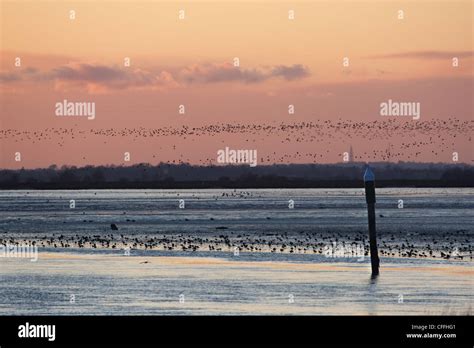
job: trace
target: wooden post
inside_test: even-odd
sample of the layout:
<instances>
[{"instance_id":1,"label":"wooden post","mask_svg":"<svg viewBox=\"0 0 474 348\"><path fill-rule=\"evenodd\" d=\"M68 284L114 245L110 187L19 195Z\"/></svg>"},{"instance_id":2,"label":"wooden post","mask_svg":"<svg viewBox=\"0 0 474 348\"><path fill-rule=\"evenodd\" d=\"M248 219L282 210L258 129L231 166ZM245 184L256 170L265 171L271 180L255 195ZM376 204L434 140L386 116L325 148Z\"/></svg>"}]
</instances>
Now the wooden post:
<instances>
[{"instance_id":1,"label":"wooden post","mask_svg":"<svg viewBox=\"0 0 474 348\"><path fill-rule=\"evenodd\" d=\"M375 188L375 178L373 173L369 166L367 166L364 176L365 191L368 213L369 240L370 244L370 252L372 272L373 277L379 275L379 260L376 237L376 228L375 205L376 201Z\"/></svg>"}]
</instances>

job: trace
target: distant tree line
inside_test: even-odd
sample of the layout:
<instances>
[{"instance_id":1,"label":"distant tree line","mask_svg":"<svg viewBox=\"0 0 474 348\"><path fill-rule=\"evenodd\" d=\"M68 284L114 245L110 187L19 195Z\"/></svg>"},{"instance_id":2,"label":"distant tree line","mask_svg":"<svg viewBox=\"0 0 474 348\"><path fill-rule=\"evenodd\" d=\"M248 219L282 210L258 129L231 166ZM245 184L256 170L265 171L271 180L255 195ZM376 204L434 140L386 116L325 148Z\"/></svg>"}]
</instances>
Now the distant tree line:
<instances>
[{"instance_id":1,"label":"distant tree line","mask_svg":"<svg viewBox=\"0 0 474 348\"><path fill-rule=\"evenodd\" d=\"M361 163L333 164L299 164L259 166L252 168L246 165L208 166L195 166L187 164L169 164L161 163L154 166L147 164L138 164L130 166L86 166L82 167L53 165L47 168L34 169L0 170L0 189L30 189L127 188L245 188L311 187L361 187L365 164ZM474 187L474 166L465 164L420 163L404 162L396 163L375 163L371 165L376 175L377 186L460 187Z\"/></svg>"}]
</instances>

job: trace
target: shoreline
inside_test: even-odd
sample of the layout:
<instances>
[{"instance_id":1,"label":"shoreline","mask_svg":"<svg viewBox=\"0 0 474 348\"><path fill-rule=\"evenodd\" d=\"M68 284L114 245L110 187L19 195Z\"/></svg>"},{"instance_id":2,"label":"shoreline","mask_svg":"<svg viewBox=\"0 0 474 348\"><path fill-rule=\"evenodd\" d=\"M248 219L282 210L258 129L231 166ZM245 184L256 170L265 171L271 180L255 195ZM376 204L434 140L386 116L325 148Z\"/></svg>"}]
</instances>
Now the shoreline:
<instances>
[{"instance_id":1,"label":"shoreline","mask_svg":"<svg viewBox=\"0 0 474 348\"><path fill-rule=\"evenodd\" d=\"M122 257L151 258L163 258L218 259L227 260L227 256L236 258L240 256L265 256L278 255L283 256L296 255L299 259L292 260L284 259L280 260L248 261L251 262L274 262L279 263L286 262L300 264L304 264L301 257L308 256L324 257L325 263L336 265L340 263L346 263L363 265L364 264L370 265L370 255L363 258L346 256L326 257L322 254L312 254L283 252L277 254L265 251L250 252L246 251L240 252L240 255L235 255L232 250L213 251L205 250L187 251L167 250L162 248L148 249L130 249L130 255L125 255L125 249L97 248L78 248L74 247L68 248L58 248L52 249L48 247L37 247L38 254L47 255L71 255L84 256L89 255ZM380 259L399 261L405 261L409 260L438 262L442 265L463 265L471 263L474 265L474 258L451 259L428 257L424 258L418 257L394 256L380 256L379 254ZM0 260L11 259L25 259L32 262L31 257L5 256L0 254ZM154 254L161 252L168 253L164 255ZM144 254L145 251L153 252L153 254ZM140 251L140 254L135 253Z\"/></svg>"},{"instance_id":2,"label":"shoreline","mask_svg":"<svg viewBox=\"0 0 474 348\"><path fill-rule=\"evenodd\" d=\"M341 258L370 259L368 239L363 232L342 234L338 233L321 233L317 236L303 233L296 235L251 235L243 233L235 234L223 230L215 234L185 235L181 233L169 234L131 235L125 236L121 234L85 235L69 235L57 234L34 236L11 236L7 233L0 234L0 245L7 246L35 246L39 249L43 248L88 250L113 250L125 253L135 250L146 251L175 251L192 255L201 252L221 252L237 254L242 253L257 253L295 255L319 255L331 258ZM459 240L455 243L448 239L442 242L435 238L428 243L419 236L408 238L404 236L403 241L397 241L392 238L378 238L379 257L385 257L407 259L424 259L437 260L472 261L474 257L471 246L463 246Z\"/></svg>"},{"instance_id":3,"label":"shoreline","mask_svg":"<svg viewBox=\"0 0 474 348\"><path fill-rule=\"evenodd\" d=\"M148 190L188 190L192 189L196 190L207 189L235 189L239 190L254 189L335 189L358 189L363 188L363 182L360 180L320 180L316 181L299 179L297 180L285 179L283 185L280 181L277 185L271 183L265 183L264 177L255 184L238 181L221 182L217 181L174 181L171 183L165 181L147 182L132 182L125 185L120 182L100 182L92 184L76 183L71 183L66 185L62 185L54 183L37 183L33 182L11 185L0 182L0 190L28 191L33 190L43 191L54 190L133 190L139 189ZM460 181L454 180L437 180L410 179L404 180L389 180L377 179L377 188L474 188L474 182L467 180Z\"/></svg>"}]
</instances>

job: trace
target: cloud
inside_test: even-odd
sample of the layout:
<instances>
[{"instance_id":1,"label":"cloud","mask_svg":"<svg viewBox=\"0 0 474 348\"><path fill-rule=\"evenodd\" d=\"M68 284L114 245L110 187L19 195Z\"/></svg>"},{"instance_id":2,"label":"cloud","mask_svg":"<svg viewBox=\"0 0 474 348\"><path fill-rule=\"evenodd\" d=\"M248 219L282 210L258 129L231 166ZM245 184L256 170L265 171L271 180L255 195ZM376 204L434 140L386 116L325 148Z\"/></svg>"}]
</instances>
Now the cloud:
<instances>
[{"instance_id":1,"label":"cloud","mask_svg":"<svg viewBox=\"0 0 474 348\"><path fill-rule=\"evenodd\" d=\"M265 77L264 73L256 69L241 69L229 63L219 64L211 64L195 64L181 69L178 74L178 79L186 83L212 83L236 81L247 83L251 83L263 81Z\"/></svg>"},{"instance_id":2,"label":"cloud","mask_svg":"<svg viewBox=\"0 0 474 348\"><path fill-rule=\"evenodd\" d=\"M28 67L24 69L25 74L36 74L38 71L38 69L30 67Z\"/></svg>"},{"instance_id":3,"label":"cloud","mask_svg":"<svg viewBox=\"0 0 474 348\"><path fill-rule=\"evenodd\" d=\"M76 64L69 66L62 66L58 68L53 69L51 76L54 79L78 81L103 82L110 81L118 81L123 80L127 78L127 73L123 70L118 69L113 67L103 66L96 66L89 64Z\"/></svg>"},{"instance_id":4,"label":"cloud","mask_svg":"<svg viewBox=\"0 0 474 348\"><path fill-rule=\"evenodd\" d=\"M192 84L207 84L229 82L237 82L249 84L262 82L271 79L278 78L290 81L304 78L310 75L309 69L300 64L296 64L291 66L279 65L271 67L244 69L236 67L229 63L218 64L214 63L197 64L169 70L159 69L153 71L136 68L125 68L114 66L108 66L97 64L74 63L63 65L44 72L38 70L34 68L28 68L15 72L6 72L0 73L0 81L7 82L25 81L40 82L50 81L54 82L56 89L85 88L90 92L106 92L111 90L132 89L158 89L176 87Z\"/></svg>"},{"instance_id":5,"label":"cloud","mask_svg":"<svg viewBox=\"0 0 474 348\"><path fill-rule=\"evenodd\" d=\"M236 67L229 63L222 64L196 64L182 69L179 74L179 80L188 83L208 83L229 82L236 81L246 83L258 83L273 78L283 78L287 80L294 80L304 78L310 75L309 69L300 64L296 64L292 66L288 66L280 65L268 68L261 68L245 69Z\"/></svg>"},{"instance_id":6,"label":"cloud","mask_svg":"<svg viewBox=\"0 0 474 348\"><path fill-rule=\"evenodd\" d=\"M124 89L138 89L142 88L157 89L165 87L176 86L177 83L169 72L163 71L157 73L141 69L111 67L102 65L80 64L76 64L68 66L64 66L54 69L48 76L57 83L57 86L63 87L69 83L76 85L85 85L89 90L102 91Z\"/></svg>"},{"instance_id":7,"label":"cloud","mask_svg":"<svg viewBox=\"0 0 474 348\"><path fill-rule=\"evenodd\" d=\"M1 72L0 75L0 82L5 83L20 81L21 80L21 76L17 73L7 72Z\"/></svg>"},{"instance_id":8,"label":"cloud","mask_svg":"<svg viewBox=\"0 0 474 348\"><path fill-rule=\"evenodd\" d=\"M405 52L389 54L377 55L373 55L366 58L373 59L450 59L454 57L463 58L468 58L474 56L474 51L433 51L417 51Z\"/></svg>"},{"instance_id":9,"label":"cloud","mask_svg":"<svg viewBox=\"0 0 474 348\"><path fill-rule=\"evenodd\" d=\"M277 77L281 77L287 80L294 80L304 78L309 76L310 72L308 68L300 64L294 64L296 65L288 66L280 65L273 68L272 67L271 75Z\"/></svg>"}]
</instances>

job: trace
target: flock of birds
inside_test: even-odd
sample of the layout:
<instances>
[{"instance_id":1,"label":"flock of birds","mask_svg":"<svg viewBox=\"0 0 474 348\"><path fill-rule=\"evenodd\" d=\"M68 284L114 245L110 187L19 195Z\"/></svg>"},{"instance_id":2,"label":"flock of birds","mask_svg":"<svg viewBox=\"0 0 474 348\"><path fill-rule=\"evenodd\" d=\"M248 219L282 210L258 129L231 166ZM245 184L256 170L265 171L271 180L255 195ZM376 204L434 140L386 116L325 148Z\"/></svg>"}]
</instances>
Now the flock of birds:
<instances>
[{"instance_id":1,"label":"flock of birds","mask_svg":"<svg viewBox=\"0 0 474 348\"><path fill-rule=\"evenodd\" d=\"M182 163L208 164L216 161L216 157L204 158L204 153L197 163L186 156L186 150L189 146L178 146L186 141L198 143L205 139L213 139L219 149L229 143L229 139L242 140L251 148L268 148L270 143L281 150L283 144L284 151L267 152L264 156L259 157L259 163L275 164L273 163L312 162L332 160L341 161L341 152L334 146L344 144L344 148L349 149L351 143L361 141L372 142L383 141L384 146L371 146L371 150L363 149L354 154L354 161L414 161L431 156L436 159L442 153L450 154L457 149L458 140L472 142L471 138L474 128L474 120L464 121L454 118L417 121L410 121L395 119L387 119L372 122L343 120L317 120L309 122L276 122L248 124L244 123L218 123L193 127L184 125L174 127L150 128L141 127L135 128L120 128L81 129L77 127L71 128L47 128L35 131L12 129L0 129L0 141L7 140L17 143L26 142L32 144L50 142L59 149L69 146L77 146L77 142L93 142L104 146L108 144L141 142L145 141L150 144L149 162L157 158L169 157L168 163ZM81 160L91 160L86 153Z\"/></svg>"},{"instance_id":2,"label":"flock of birds","mask_svg":"<svg viewBox=\"0 0 474 348\"><path fill-rule=\"evenodd\" d=\"M223 226L216 226L217 233L210 233L199 235L187 235L180 233L169 234L157 233L150 235L125 235L120 232L100 235L58 234L21 238L9 237L6 233L0 239L0 245L15 245L28 244L46 248L112 249L120 252L137 250L154 250L187 252L216 251L233 253L237 252L255 252L305 254L318 254L327 255L327 251L335 246L344 252L337 257L361 257L361 253L354 253L355 249L361 251L365 257L369 256L369 242L365 232L358 232L352 233L333 231L322 232L276 233L265 233L258 235L241 232L232 231ZM455 233L444 233L440 235L420 234L417 238L403 237L395 233L384 233L378 240L380 257L431 258L436 259L473 260L473 250L470 241L471 236L467 230L460 230ZM118 231L119 227L115 224L111 224L111 230Z\"/></svg>"},{"instance_id":3,"label":"flock of birds","mask_svg":"<svg viewBox=\"0 0 474 348\"><path fill-rule=\"evenodd\" d=\"M402 121L392 119L370 122L359 122L344 120L318 120L310 122L283 122L246 124L240 123L222 123L192 127L184 125L179 127L103 129L50 128L35 131L8 129L0 129L0 141L26 142L34 144L42 142L54 142L60 149L71 142L101 141L104 145L117 141L122 143L136 140L159 141L164 138L174 137L178 140L185 140L199 143L202 138L215 137L220 149L233 136L245 139L250 148L256 148L255 144L277 142L285 145L299 144L310 151L304 152L287 145L283 153L271 152L259 158L259 163L321 162L334 152L334 144L347 144L347 148L356 138L371 141L383 140L389 142L386 148L376 146L370 151L361 151L354 156L354 160L368 161L381 160L391 161L402 160L414 160L427 154L439 156L442 152L455 150L457 138L470 143L474 127L474 120L464 121L450 118L446 120L434 119L420 122ZM350 245L357 243L364 245L366 257L369 249L365 232L353 233L334 232L322 233L307 233L257 236L233 231L224 226L216 226L221 235L187 236L182 234L130 236L116 233L108 235L74 235L32 236L30 241L42 247L65 248L120 248L192 251L231 251L254 252L323 254L326 246L334 242ZM400 242L399 236L388 233L382 236L379 243L381 256L404 257L424 257L450 259L473 258L468 231L460 230L454 235L447 233L434 236L427 236L423 239ZM175 157L176 145L165 151L175 158L167 163L185 163L192 162L182 154ZM4 235L0 240L0 244L26 242ZM201 158L199 165L215 162L214 158ZM119 231L119 226L112 224L109 229Z\"/></svg>"}]
</instances>

